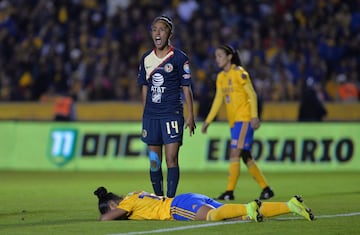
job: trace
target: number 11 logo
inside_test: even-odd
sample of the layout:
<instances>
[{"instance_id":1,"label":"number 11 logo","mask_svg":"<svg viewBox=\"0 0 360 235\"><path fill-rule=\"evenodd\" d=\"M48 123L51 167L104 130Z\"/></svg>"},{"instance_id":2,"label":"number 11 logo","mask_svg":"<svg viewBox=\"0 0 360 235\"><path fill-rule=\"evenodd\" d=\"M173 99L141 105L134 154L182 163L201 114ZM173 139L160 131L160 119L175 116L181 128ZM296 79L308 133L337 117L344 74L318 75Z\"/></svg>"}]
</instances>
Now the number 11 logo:
<instances>
[{"instance_id":1,"label":"number 11 logo","mask_svg":"<svg viewBox=\"0 0 360 235\"><path fill-rule=\"evenodd\" d=\"M76 146L77 132L76 130L62 129L51 130L50 136L49 157L50 161L59 166L61 166L65 164L71 160L73 158Z\"/></svg>"}]
</instances>

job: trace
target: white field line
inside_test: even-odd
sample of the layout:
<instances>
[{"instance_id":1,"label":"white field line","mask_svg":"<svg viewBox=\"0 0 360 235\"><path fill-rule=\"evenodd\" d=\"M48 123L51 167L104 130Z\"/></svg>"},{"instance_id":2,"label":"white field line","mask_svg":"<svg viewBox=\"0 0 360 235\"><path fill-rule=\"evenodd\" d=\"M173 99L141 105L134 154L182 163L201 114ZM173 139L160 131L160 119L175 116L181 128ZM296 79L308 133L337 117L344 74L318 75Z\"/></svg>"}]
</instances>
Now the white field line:
<instances>
[{"instance_id":1,"label":"white field line","mask_svg":"<svg viewBox=\"0 0 360 235\"><path fill-rule=\"evenodd\" d=\"M106 235L132 235L158 233L162 233L175 231L193 229L208 227L218 226L230 224L245 223L250 222L252 221L243 221L239 220L241 221L232 221L212 222L204 224L203 224L184 226L171 228L167 228L154 230L145 231L131 232L126 233L108 234ZM315 220L317 219L326 218L345 217L356 216L360 215L360 212L352 212L354 213L341 214L327 215L323 215L315 216ZM303 219L303 217L290 217L286 218L268 218L265 220L292 220Z\"/></svg>"}]
</instances>

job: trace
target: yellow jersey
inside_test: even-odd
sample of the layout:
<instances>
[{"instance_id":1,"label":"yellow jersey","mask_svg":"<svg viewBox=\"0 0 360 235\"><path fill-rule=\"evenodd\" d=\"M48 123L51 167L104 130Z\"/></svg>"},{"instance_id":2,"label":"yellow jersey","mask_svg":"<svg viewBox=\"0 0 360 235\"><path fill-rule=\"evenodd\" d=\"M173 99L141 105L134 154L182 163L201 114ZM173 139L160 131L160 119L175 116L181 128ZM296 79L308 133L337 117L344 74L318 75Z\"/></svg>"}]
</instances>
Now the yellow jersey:
<instances>
[{"instance_id":1,"label":"yellow jersey","mask_svg":"<svg viewBox=\"0 0 360 235\"><path fill-rule=\"evenodd\" d=\"M210 111L205 121L207 123L211 123L216 116L222 104L223 100L226 106L227 118L229 123L232 128L235 122L249 122L253 118L258 117L257 101L257 97L251 82L250 77L246 70L243 67L232 64L231 68L228 72L222 71L217 75L216 86L216 92L214 100Z\"/></svg>"},{"instance_id":2,"label":"yellow jersey","mask_svg":"<svg viewBox=\"0 0 360 235\"><path fill-rule=\"evenodd\" d=\"M139 192L134 192L130 193L118 204L117 208L128 211L128 218L132 220L174 220L170 212L170 208L173 198L169 198L158 196L154 194L143 191Z\"/></svg>"}]
</instances>

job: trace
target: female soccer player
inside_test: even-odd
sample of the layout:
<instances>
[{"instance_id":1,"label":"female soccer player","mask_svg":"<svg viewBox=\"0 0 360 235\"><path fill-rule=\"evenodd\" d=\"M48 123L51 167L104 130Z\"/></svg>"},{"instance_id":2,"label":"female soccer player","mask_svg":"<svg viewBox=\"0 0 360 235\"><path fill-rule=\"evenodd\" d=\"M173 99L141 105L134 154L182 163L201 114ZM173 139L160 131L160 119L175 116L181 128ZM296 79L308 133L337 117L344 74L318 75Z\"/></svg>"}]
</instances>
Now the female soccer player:
<instances>
[{"instance_id":1,"label":"female soccer player","mask_svg":"<svg viewBox=\"0 0 360 235\"><path fill-rule=\"evenodd\" d=\"M102 221L119 219L120 220L128 219L133 220L181 220L186 221L190 220L215 221L234 219L253 220L260 223L264 217L270 217L290 213L295 213L302 216L310 221L314 219L311 209L307 208L300 196L295 196L287 202L262 202L258 200L253 201L247 204L223 204L204 195L192 193L181 194L171 198L161 196L157 196L143 191L139 192L133 192L124 197L119 196L111 192L108 192L107 189L101 186L94 193L98 198L98 207L101 215L100 220Z\"/></svg>"},{"instance_id":2,"label":"female soccer player","mask_svg":"<svg viewBox=\"0 0 360 235\"><path fill-rule=\"evenodd\" d=\"M268 199L274 196L274 193L267 183L265 178L251 155L251 149L254 135L254 131L260 127L260 121L258 117L257 101L257 97L252 85L249 75L245 69L241 65L241 61L237 52L230 45L221 45L216 49L215 54L217 65L223 70L217 75L216 86L216 94L210 111L202 127L202 133L206 133L209 126L217 114L224 100L226 106L227 116L231 131L231 141L229 161L230 161L228 181L226 191L215 199L222 200L234 200L234 192L240 173L240 156L246 165L250 173L262 189L259 199L263 200Z\"/></svg>"},{"instance_id":3,"label":"female soccer player","mask_svg":"<svg viewBox=\"0 0 360 235\"><path fill-rule=\"evenodd\" d=\"M163 146L165 146L165 155L167 167L167 197L174 197L178 186L180 172L178 162L179 149L182 144L184 123L183 106L183 97L187 106L187 117L185 128L189 127L190 137L194 134L195 125L193 107L193 98L191 86L191 78L188 57L180 50L173 47L170 43L170 39L173 34L174 27L170 18L166 16L159 16L154 19L151 28L151 34L155 48L146 52L142 57L138 75L138 83L142 88L142 93L144 108L142 126L142 141L148 145L150 165L150 177L155 194L159 196L163 196L163 175L162 170Z\"/></svg>"}]
</instances>

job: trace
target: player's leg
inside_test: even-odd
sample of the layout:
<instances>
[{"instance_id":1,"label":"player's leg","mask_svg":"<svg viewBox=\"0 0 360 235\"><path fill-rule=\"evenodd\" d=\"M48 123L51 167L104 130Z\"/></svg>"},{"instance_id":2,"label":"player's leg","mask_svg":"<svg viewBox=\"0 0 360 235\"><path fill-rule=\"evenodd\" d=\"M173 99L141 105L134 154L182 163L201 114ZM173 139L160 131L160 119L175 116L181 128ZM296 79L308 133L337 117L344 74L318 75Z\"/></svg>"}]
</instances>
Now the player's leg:
<instances>
[{"instance_id":1,"label":"player's leg","mask_svg":"<svg viewBox=\"0 0 360 235\"><path fill-rule=\"evenodd\" d=\"M148 146L149 150L150 170L150 178L153 188L155 194L159 196L163 196L164 195L163 184L163 179L162 166L161 168L162 162L162 146L154 145L150 145Z\"/></svg>"},{"instance_id":2,"label":"player's leg","mask_svg":"<svg viewBox=\"0 0 360 235\"><path fill-rule=\"evenodd\" d=\"M259 167L257 165L255 161L252 157L251 152L248 150L242 150L241 152L241 156L248 169L249 172L262 189L262 191L259 198L262 200L270 199L274 196L274 192L272 190L268 185L267 181Z\"/></svg>"},{"instance_id":3,"label":"player's leg","mask_svg":"<svg viewBox=\"0 0 360 235\"><path fill-rule=\"evenodd\" d=\"M238 179L240 175L240 156L239 158L240 153L240 149L238 149L237 144L241 128L241 123L235 123L233 128L232 126L231 131L231 139L229 155L229 159L228 178L226 190L226 191L216 198L218 200L234 200L234 191L236 187Z\"/></svg>"},{"instance_id":4,"label":"player's leg","mask_svg":"<svg viewBox=\"0 0 360 235\"><path fill-rule=\"evenodd\" d=\"M259 200L256 200L247 204L224 204L212 199L207 196L200 194L188 193L186 194L181 194L176 196L172 202L170 211L172 215L175 220L198 220L217 221L238 218L243 216L249 219L257 221L262 221L262 216L259 211L261 203Z\"/></svg>"},{"instance_id":5,"label":"player's leg","mask_svg":"<svg viewBox=\"0 0 360 235\"><path fill-rule=\"evenodd\" d=\"M161 120L161 124L162 140L165 145L165 155L167 167L167 197L174 197L176 193L177 188L180 176L180 171L178 163L179 151L181 145L182 145L184 118L179 116L175 116L167 118Z\"/></svg>"},{"instance_id":6,"label":"player's leg","mask_svg":"<svg viewBox=\"0 0 360 235\"><path fill-rule=\"evenodd\" d=\"M260 209L261 214L266 218L290 213L291 212L286 202L262 202Z\"/></svg>"},{"instance_id":7,"label":"player's leg","mask_svg":"<svg viewBox=\"0 0 360 235\"><path fill-rule=\"evenodd\" d=\"M206 220L211 221L216 221L232 219L236 218L241 219L246 219L253 220L259 222L263 221L262 220L262 216L260 212L260 207L261 203L258 199L247 204L225 204L217 208L208 211L208 213L206 217Z\"/></svg>"},{"instance_id":8,"label":"player's leg","mask_svg":"<svg viewBox=\"0 0 360 235\"><path fill-rule=\"evenodd\" d=\"M162 146L161 131L160 124L159 120L155 119L143 118L143 122L142 141L148 144L148 151L150 164L150 168L149 175L150 173L150 178L155 194L159 196L164 196L163 188L163 184L162 161Z\"/></svg>"},{"instance_id":9,"label":"player's leg","mask_svg":"<svg viewBox=\"0 0 360 235\"><path fill-rule=\"evenodd\" d=\"M268 184L265 177L253 158L251 153L251 149L254 135L254 131L251 126L250 122L242 122L241 124L239 136L237 146L241 150L240 155L243 161L246 165L251 176L252 176L262 189L262 191L259 198L262 200L271 199L274 195L274 193Z\"/></svg>"},{"instance_id":10,"label":"player's leg","mask_svg":"<svg viewBox=\"0 0 360 235\"><path fill-rule=\"evenodd\" d=\"M228 179L227 184L226 191L216 198L218 200L234 200L234 191L236 187L237 182L240 175L240 162L239 153L240 151L236 148L230 148L230 153L228 173Z\"/></svg>"},{"instance_id":11,"label":"player's leg","mask_svg":"<svg viewBox=\"0 0 360 235\"><path fill-rule=\"evenodd\" d=\"M178 162L178 156L180 145L178 142L176 143L165 144L165 152L167 167L167 197L171 197L171 198L175 196L180 176L180 172Z\"/></svg>"},{"instance_id":12,"label":"player's leg","mask_svg":"<svg viewBox=\"0 0 360 235\"><path fill-rule=\"evenodd\" d=\"M265 217L271 217L290 213L294 213L304 217L306 219L310 221L314 219L314 215L312 213L311 209L306 206L300 196L296 195L286 202L263 202L260 208L260 213Z\"/></svg>"}]
</instances>

